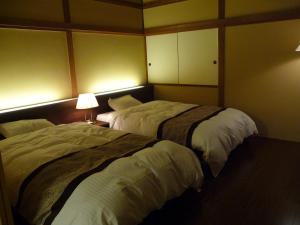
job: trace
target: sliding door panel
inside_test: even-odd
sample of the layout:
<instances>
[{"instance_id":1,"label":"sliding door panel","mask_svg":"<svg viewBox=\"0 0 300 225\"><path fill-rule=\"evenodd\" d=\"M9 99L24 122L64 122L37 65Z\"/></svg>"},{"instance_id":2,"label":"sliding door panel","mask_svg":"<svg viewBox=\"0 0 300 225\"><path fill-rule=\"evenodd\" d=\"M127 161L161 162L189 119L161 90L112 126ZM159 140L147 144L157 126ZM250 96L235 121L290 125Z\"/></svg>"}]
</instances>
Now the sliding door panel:
<instances>
[{"instance_id":1,"label":"sliding door panel","mask_svg":"<svg viewBox=\"0 0 300 225\"><path fill-rule=\"evenodd\" d=\"M160 35L150 36L147 37L147 47L148 69L148 78L150 83L174 83L174 84L178 83L178 63L177 40L177 33L175 34Z\"/></svg>"},{"instance_id":2,"label":"sliding door panel","mask_svg":"<svg viewBox=\"0 0 300 225\"><path fill-rule=\"evenodd\" d=\"M186 32L182 32L178 34L178 43L179 65L179 83L182 84L210 85L218 85L218 29L208 29L206 30L202 30Z\"/></svg>"}]
</instances>

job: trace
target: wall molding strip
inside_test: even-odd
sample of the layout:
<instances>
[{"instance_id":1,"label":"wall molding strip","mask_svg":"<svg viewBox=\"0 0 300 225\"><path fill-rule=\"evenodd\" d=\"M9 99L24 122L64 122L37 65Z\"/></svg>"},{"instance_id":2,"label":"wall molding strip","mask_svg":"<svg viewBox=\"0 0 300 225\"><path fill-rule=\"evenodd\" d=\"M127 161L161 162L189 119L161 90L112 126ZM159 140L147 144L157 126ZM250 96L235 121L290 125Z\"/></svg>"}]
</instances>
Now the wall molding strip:
<instances>
[{"instance_id":1,"label":"wall molding strip","mask_svg":"<svg viewBox=\"0 0 300 225\"><path fill-rule=\"evenodd\" d=\"M179 84L175 83L177 84L173 83L175 84L171 83L150 83L151 85L155 85L160 86L158 85L165 86L184 86L193 87L197 87L212 88L218 88L218 85L205 85L189 84Z\"/></svg>"},{"instance_id":2,"label":"wall molding strip","mask_svg":"<svg viewBox=\"0 0 300 225\"><path fill-rule=\"evenodd\" d=\"M225 26L232 26L245 25L258 23L262 23L280 21L298 19L300 19L300 7L295 9L272 12L264 13L259 13L250 15L242 16L227 18L223 19L222 22Z\"/></svg>"},{"instance_id":3,"label":"wall molding strip","mask_svg":"<svg viewBox=\"0 0 300 225\"><path fill-rule=\"evenodd\" d=\"M74 53L73 40L73 36L71 31L66 31L67 43L68 50L69 66L71 82L72 92L72 97L77 97L78 95L77 80L76 73L75 62Z\"/></svg>"},{"instance_id":4,"label":"wall molding strip","mask_svg":"<svg viewBox=\"0 0 300 225\"><path fill-rule=\"evenodd\" d=\"M129 2L122 0L94 0L96 1L122 6L134 8L141 9L145 9L162 6L165 5L176 3L186 1L188 0L156 0L146 3L139 3Z\"/></svg>"},{"instance_id":5,"label":"wall molding strip","mask_svg":"<svg viewBox=\"0 0 300 225\"><path fill-rule=\"evenodd\" d=\"M141 3L128 2L123 0L94 0L96 1L112 4L122 6L134 8L141 9L143 9L143 4Z\"/></svg>"},{"instance_id":6,"label":"wall molding strip","mask_svg":"<svg viewBox=\"0 0 300 225\"><path fill-rule=\"evenodd\" d=\"M93 25L76 24L68 22L59 22L39 21L33 20L12 18L8 18L0 17L0 27L5 28L30 29L39 30L62 31L75 31L92 32L109 34L126 35L136 35L141 36L145 34L147 36L162 34L172 33L204 29L215 28L222 26L234 26L251 24L258 23L262 23L287 20L300 19L300 8L296 8L298 9L287 10L275 12L255 14L251 15L228 18L207 20L180 24L157 27L149 28L144 29L144 32L139 29L124 28L114 27L108 27ZM67 21L70 19L69 15L64 17ZM65 4L66 0L63 0L64 4Z\"/></svg>"},{"instance_id":7,"label":"wall molding strip","mask_svg":"<svg viewBox=\"0 0 300 225\"><path fill-rule=\"evenodd\" d=\"M62 0L63 7L64 21L66 23L71 23L71 16L69 4L69 0Z\"/></svg>"},{"instance_id":8,"label":"wall molding strip","mask_svg":"<svg viewBox=\"0 0 300 225\"><path fill-rule=\"evenodd\" d=\"M111 27L107 27L95 25L74 24L72 23L56 22L40 21L20 19L2 18L0 18L0 27L3 28L29 29L36 30L62 31L78 31L109 34L124 35L132 35L143 36L144 34L143 30L137 29L125 28Z\"/></svg>"},{"instance_id":9,"label":"wall molding strip","mask_svg":"<svg viewBox=\"0 0 300 225\"><path fill-rule=\"evenodd\" d=\"M73 44L73 38L72 31L67 30L66 32L68 55L70 77L71 81L72 97L77 97L78 95L77 81L75 65L74 51ZM62 3L63 3L64 21L65 23L69 23L71 22L71 18L69 4L69 0L63 0Z\"/></svg>"},{"instance_id":10,"label":"wall molding strip","mask_svg":"<svg viewBox=\"0 0 300 225\"><path fill-rule=\"evenodd\" d=\"M171 4L185 1L187 0L157 0L155 1L154 1L146 3L143 4L143 9L145 9L161 6Z\"/></svg>"},{"instance_id":11,"label":"wall molding strip","mask_svg":"<svg viewBox=\"0 0 300 225\"><path fill-rule=\"evenodd\" d=\"M262 23L280 21L298 19L300 19L300 8L289 10L265 13L261 13L250 15L234 17L229 18L225 18L225 11L219 12L219 16L223 16L218 19L206 20L187 23L172 25L163 26L159 27L147 28L145 30L145 35L149 36L153 35L173 33L180 32L205 29L214 28L223 26L227 27L228 26L249 25L248 24ZM221 3L221 7L225 9L225 3Z\"/></svg>"},{"instance_id":12,"label":"wall molding strip","mask_svg":"<svg viewBox=\"0 0 300 225\"><path fill-rule=\"evenodd\" d=\"M219 106L223 107L225 103L225 29L227 29L223 25L218 28L218 82L219 86L218 91L218 102ZM225 17L225 0L219 0L219 4L218 13L219 19L224 19Z\"/></svg>"},{"instance_id":13,"label":"wall molding strip","mask_svg":"<svg viewBox=\"0 0 300 225\"><path fill-rule=\"evenodd\" d=\"M145 35L148 36L162 34L174 33L188 31L199 30L203 29L216 28L220 26L222 21L217 19L212 19L214 20L207 20L195 22L187 23L172 25L158 27L148 28L145 29Z\"/></svg>"}]
</instances>

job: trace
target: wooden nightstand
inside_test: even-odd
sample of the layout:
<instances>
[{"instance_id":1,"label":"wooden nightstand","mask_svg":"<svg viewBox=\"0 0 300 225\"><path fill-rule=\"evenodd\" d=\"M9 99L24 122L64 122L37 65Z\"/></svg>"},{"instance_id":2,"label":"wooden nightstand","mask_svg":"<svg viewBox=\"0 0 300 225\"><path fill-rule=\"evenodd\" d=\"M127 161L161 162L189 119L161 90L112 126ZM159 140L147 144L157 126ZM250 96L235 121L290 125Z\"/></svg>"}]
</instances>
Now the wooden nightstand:
<instances>
[{"instance_id":1,"label":"wooden nightstand","mask_svg":"<svg viewBox=\"0 0 300 225\"><path fill-rule=\"evenodd\" d=\"M108 122L100 121L97 121L93 122L93 125L95 125L103 127L108 127L109 129L109 123Z\"/></svg>"}]
</instances>

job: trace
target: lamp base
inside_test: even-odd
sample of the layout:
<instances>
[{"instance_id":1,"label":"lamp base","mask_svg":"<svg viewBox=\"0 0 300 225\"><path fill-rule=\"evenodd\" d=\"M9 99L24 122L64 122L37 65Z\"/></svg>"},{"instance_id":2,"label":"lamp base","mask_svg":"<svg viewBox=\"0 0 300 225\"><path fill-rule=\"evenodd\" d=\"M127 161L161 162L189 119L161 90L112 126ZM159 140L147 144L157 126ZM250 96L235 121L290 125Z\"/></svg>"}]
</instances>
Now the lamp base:
<instances>
[{"instance_id":1,"label":"lamp base","mask_svg":"<svg viewBox=\"0 0 300 225\"><path fill-rule=\"evenodd\" d=\"M87 118L87 113L85 113L85 121L89 124L93 124L94 120L93 122L93 115L91 111L90 115L90 119Z\"/></svg>"}]
</instances>

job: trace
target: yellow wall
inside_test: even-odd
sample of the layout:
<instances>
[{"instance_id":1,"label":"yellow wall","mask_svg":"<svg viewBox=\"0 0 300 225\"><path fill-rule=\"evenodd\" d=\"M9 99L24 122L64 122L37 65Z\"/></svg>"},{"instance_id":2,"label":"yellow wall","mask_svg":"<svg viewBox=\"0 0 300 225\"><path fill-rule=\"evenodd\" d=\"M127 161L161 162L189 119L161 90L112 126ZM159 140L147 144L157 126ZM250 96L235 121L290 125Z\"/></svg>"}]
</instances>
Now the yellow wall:
<instances>
[{"instance_id":1,"label":"yellow wall","mask_svg":"<svg viewBox=\"0 0 300 225\"><path fill-rule=\"evenodd\" d=\"M154 85L154 97L155 99L164 100L175 101L205 105L217 105L218 103L218 89L216 88L211 87L189 86L181 86L159 85Z\"/></svg>"},{"instance_id":2,"label":"yellow wall","mask_svg":"<svg viewBox=\"0 0 300 225\"><path fill-rule=\"evenodd\" d=\"M41 31L10 29L0 29L0 109L11 108L18 106L50 101L60 99L71 97L71 87L69 71L66 38L65 32Z\"/></svg>"},{"instance_id":3,"label":"yellow wall","mask_svg":"<svg viewBox=\"0 0 300 225\"><path fill-rule=\"evenodd\" d=\"M282 10L293 9L297 7L300 7L300 1L298 0L253 0L249 1L235 0L226 0L226 16L229 17L247 15L252 15L250 14L269 12L278 11Z\"/></svg>"},{"instance_id":4,"label":"yellow wall","mask_svg":"<svg viewBox=\"0 0 300 225\"><path fill-rule=\"evenodd\" d=\"M73 23L93 25L97 25L105 27L128 28L138 30L142 30L143 26L142 20L143 14L142 10L134 8L121 6L116 5L93 0L69 0L70 7L71 19ZM11 0L1 1L0 13L0 17L11 18L35 20L45 21L62 22L64 21L63 8L62 0ZM137 2L137 0L129 0L132 2Z\"/></svg>"},{"instance_id":5,"label":"yellow wall","mask_svg":"<svg viewBox=\"0 0 300 225\"><path fill-rule=\"evenodd\" d=\"M72 22L76 23L85 24L91 24L110 27L125 28L137 29L141 30L143 29L142 14L142 10L135 8L121 6L113 4L104 3L99 1L91 0L70 0L70 6Z\"/></svg>"},{"instance_id":6,"label":"yellow wall","mask_svg":"<svg viewBox=\"0 0 300 225\"><path fill-rule=\"evenodd\" d=\"M144 45L144 37L140 36L133 36L111 35L87 33L80 33L76 32L73 34L75 59L78 87L79 93L86 92L99 92L144 84L146 81L146 68Z\"/></svg>"},{"instance_id":7,"label":"yellow wall","mask_svg":"<svg viewBox=\"0 0 300 225\"><path fill-rule=\"evenodd\" d=\"M4 29L0 29L0 110L72 97L66 36L66 32L35 31L31 30ZM145 45L143 36L128 36L108 35L92 33L75 33L74 39L76 71L79 91L84 92L88 91L97 92L142 84L146 83L145 54ZM116 28L126 31L140 31L143 27L143 17L142 10L93 0L70 0L71 22L80 24L95 25L105 28ZM25 21L29 20L40 21L64 22L63 8L62 0L6 0L1 3L0 16L13 21ZM137 2L140 0L127 0L131 2Z\"/></svg>"},{"instance_id":8,"label":"yellow wall","mask_svg":"<svg viewBox=\"0 0 300 225\"><path fill-rule=\"evenodd\" d=\"M63 22L64 18L63 13L62 0L25 0L27 1L21 0L2 0L0 10L0 17L16 18L48 21Z\"/></svg>"},{"instance_id":9,"label":"yellow wall","mask_svg":"<svg viewBox=\"0 0 300 225\"><path fill-rule=\"evenodd\" d=\"M181 2L174 3L162 6L146 9L144 11L144 22L145 28L177 24L189 22L197 21L201 20L214 19L218 17L218 0L189 0Z\"/></svg>"},{"instance_id":10,"label":"yellow wall","mask_svg":"<svg viewBox=\"0 0 300 225\"><path fill-rule=\"evenodd\" d=\"M254 118L258 126L261 135L275 138L300 141L300 122L299 118L300 106L300 52L295 52L295 48L300 44L300 20L295 20L291 21L279 22L261 24L240 26L227 28L226 33L226 69L225 96L226 106L235 107L243 110Z\"/></svg>"}]
</instances>

